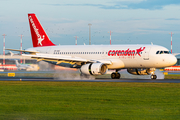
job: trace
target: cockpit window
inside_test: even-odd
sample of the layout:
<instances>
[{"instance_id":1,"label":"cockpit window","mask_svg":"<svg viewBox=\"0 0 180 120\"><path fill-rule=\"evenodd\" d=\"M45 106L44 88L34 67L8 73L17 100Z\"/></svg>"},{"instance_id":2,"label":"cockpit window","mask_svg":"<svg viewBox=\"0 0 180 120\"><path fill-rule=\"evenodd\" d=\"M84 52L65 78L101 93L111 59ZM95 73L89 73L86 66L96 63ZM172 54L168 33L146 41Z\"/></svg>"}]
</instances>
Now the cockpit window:
<instances>
[{"instance_id":1,"label":"cockpit window","mask_svg":"<svg viewBox=\"0 0 180 120\"><path fill-rule=\"evenodd\" d=\"M157 51L156 54L170 54L170 52L168 51Z\"/></svg>"},{"instance_id":2,"label":"cockpit window","mask_svg":"<svg viewBox=\"0 0 180 120\"><path fill-rule=\"evenodd\" d=\"M160 54L163 54L163 51L160 51Z\"/></svg>"},{"instance_id":3,"label":"cockpit window","mask_svg":"<svg viewBox=\"0 0 180 120\"><path fill-rule=\"evenodd\" d=\"M164 51L164 54L169 54L169 51Z\"/></svg>"}]
</instances>

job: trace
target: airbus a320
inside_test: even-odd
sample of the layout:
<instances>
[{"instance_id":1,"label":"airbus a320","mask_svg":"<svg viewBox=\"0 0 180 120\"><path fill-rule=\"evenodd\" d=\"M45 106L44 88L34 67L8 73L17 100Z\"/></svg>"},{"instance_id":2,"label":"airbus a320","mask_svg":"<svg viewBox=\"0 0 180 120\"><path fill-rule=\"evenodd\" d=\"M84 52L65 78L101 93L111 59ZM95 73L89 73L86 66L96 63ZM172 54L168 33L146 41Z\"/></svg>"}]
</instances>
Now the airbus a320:
<instances>
[{"instance_id":1,"label":"airbus a320","mask_svg":"<svg viewBox=\"0 0 180 120\"><path fill-rule=\"evenodd\" d=\"M106 74L107 70L116 70L111 75L111 79L119 79L121 76L119 71L122 69L126 69L130 74L139 75L151 75L151 79L156 79L155 71L157 68L161 68L170 66L174 65L177 61L176 57L170 53L168 49L164 47L157 45L129 45L131 44L123 45L62 45L58 46L51 42L51 41L45 32L39 21L34 13L28 14L28 18L32 37L33 48L29 48L25 50L7 49L10 50L19 51L24 52L29 54L22 54L25 56L29 56L33 59L37 59L38 62L42 60L56 65L62 65L62 63L70 64L74 67L79 66L80 71L82 75L101 75Z\"/></svg>"}]
</instances>

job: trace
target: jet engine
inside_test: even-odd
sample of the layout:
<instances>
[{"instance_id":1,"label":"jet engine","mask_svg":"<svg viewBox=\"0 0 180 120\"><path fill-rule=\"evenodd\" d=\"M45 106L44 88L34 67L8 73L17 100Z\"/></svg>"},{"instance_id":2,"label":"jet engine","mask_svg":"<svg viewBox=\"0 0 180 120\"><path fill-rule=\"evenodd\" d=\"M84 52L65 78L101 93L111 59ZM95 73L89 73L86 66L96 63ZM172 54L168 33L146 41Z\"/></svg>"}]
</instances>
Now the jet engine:
<instances>
[{"instance_id":1,"label":"jet engine","mask_svg":"<svg viewBox=\"0 0 180 120\"><path fill-rule=\"evenodd\" d=\"M81 73L88 75L101 75L105 74L107 70L107 66L105 64L101 63L87 63L89 64L82 65L80 69Z\"/></svg>"},{"instance_id":2,"label":"jet engine","mask_svg":"<svg viewBox=\"0 0 180 120\"><path fill-rule=\"evenodd\" d=\"M127 72L134 75L150 75L150 69L138 69L134 68L131 68L127 69Z\"/></svg>"}]
</instances>

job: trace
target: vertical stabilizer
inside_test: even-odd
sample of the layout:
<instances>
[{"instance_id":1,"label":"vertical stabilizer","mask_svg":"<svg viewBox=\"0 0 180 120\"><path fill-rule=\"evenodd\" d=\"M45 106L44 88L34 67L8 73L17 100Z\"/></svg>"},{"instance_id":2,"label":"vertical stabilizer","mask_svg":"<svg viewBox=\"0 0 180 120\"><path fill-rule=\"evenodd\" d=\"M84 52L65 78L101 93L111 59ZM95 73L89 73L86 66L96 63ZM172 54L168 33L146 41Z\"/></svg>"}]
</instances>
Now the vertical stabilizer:
<instances>
[{"instance_id":1,"label":"vertical stabilizer","mask_svg":"<svg viewBox=\"0 0 180 120\"><path fill-rule=\"evenodd\" d=\"M17 59L16 61L15 59L16 67L19 67L20 65Z\"/></svg>"},{"instance_id":2,"label":"vertical stabilizer","mask_svg":"<svg viewBox=\"0 0 180 120\"><path fill-rule=\"evenodd\" d=\"M31 32L33 47L37 47L48 46L54 46L56 45L52 43L47 35L44 30L37 18L35 14L33 13L29 14L28 13L28 18Z\"/></svg>"}]
</instances>

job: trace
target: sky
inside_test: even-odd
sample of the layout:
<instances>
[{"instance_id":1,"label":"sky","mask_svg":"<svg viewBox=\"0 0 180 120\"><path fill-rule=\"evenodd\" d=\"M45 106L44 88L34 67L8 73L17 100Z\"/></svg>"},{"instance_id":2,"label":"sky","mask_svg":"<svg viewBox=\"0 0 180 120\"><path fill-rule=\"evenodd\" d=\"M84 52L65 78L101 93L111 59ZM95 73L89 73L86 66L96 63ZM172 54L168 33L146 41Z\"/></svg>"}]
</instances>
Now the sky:
<instances>
[{"instance_id":1,"label":"sky","mask_svg":"<svg viewBox=\"0 0 180 120\"><path fill-rule=\"evenodd\" d=\"M35 13L40 22L48 35L52 42L58 45L75 45L75 40L74 36L78 36L78 45L89 44L89 28L88 24L91 23L91 43L95 45L99 45L103 44L106 45L110 44L110 35L109 31L112 31L112 45L121 44L154 44L164 46L170 50L171 46L171 36L169 33L174 33L172 38L173 40L173 53L180 53L180 1L178 0L37 0L0 0L0 33L1 37L0 48L0 54L4 53L3 52L3 34L6 34L5 38L6 42L6 48L20 49L20 35L23 34L23 49L26 49L32 47L32 43L27 13Z\"/></svg>"}]
</instances>

